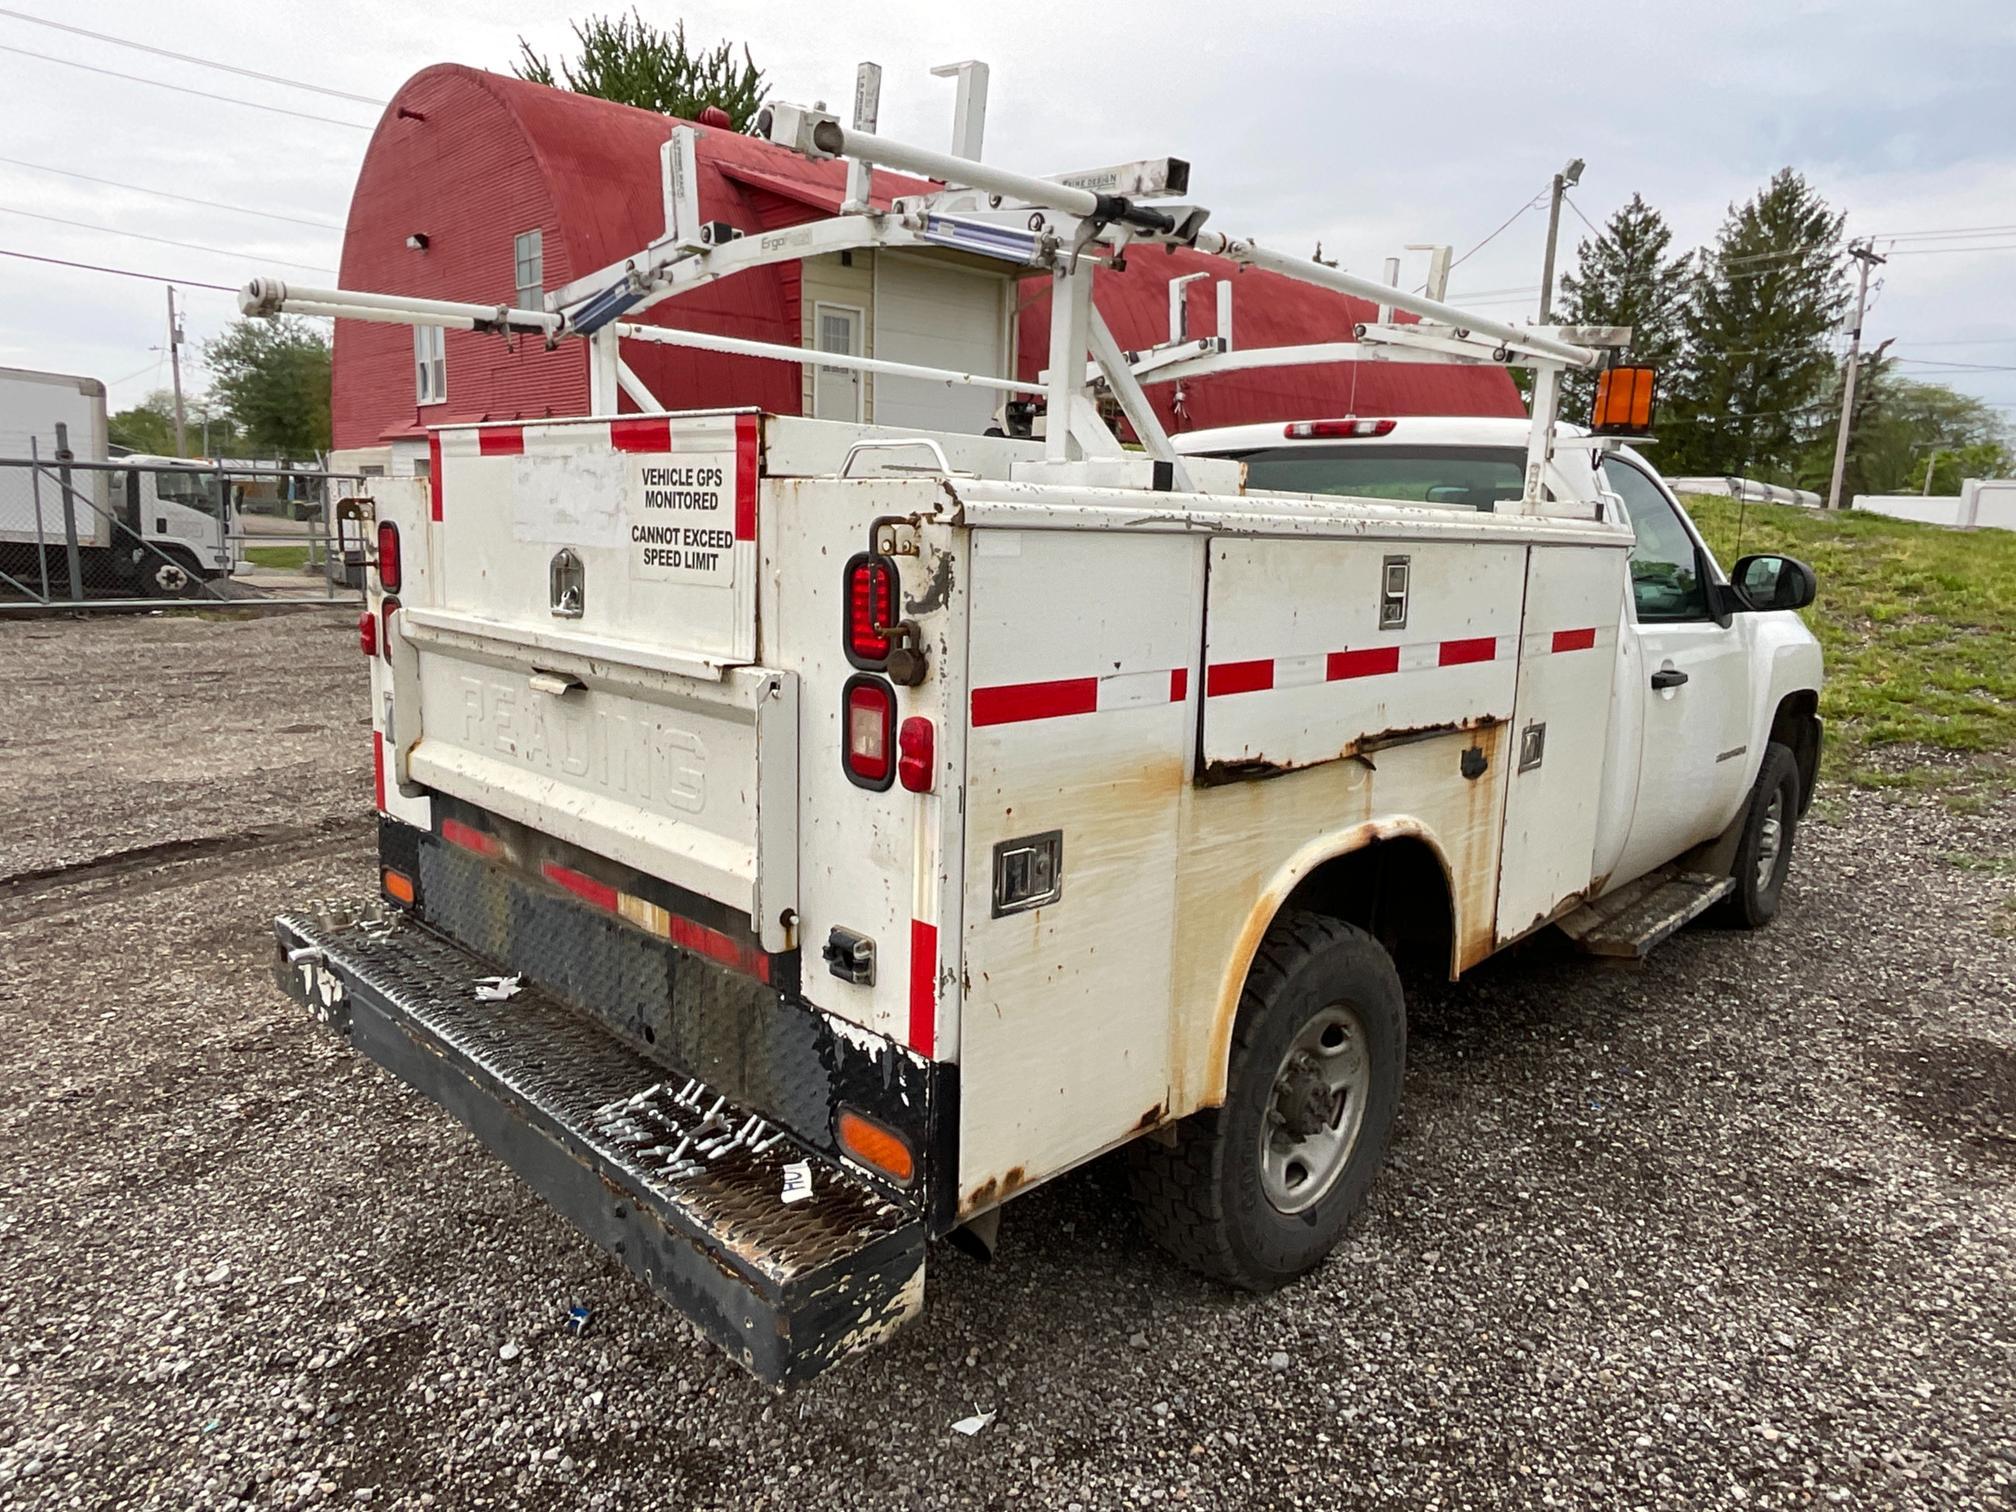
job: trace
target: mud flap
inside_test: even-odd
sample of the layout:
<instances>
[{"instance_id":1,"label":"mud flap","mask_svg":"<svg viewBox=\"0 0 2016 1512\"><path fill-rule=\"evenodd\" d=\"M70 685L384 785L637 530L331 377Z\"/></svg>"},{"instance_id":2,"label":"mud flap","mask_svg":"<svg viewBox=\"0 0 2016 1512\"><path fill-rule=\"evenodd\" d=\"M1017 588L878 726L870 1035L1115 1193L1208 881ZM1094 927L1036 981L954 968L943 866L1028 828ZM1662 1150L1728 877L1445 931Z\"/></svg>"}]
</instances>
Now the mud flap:
<instances>
[{"instance_id":1,"label":"mud flap","mask_svg":"<svg viewBox=\"0 0 2016 1512\"><path fill-rule=\"evenodd\" d=\"M922 1309L925 1225L841 1167L672 1071L530 986L500 1001L478 999L473 985L493 972L482 960L416 925L323 925L291 915L276 920L276 977L283 988L352 1046L452 1113L552 1206L644 1280L759 1379L774 1385L802 1383L848 1354L883 1340ZM810 1169L811 1196L786 1203L787 1166Z\"/></svg>"}]
</instances>

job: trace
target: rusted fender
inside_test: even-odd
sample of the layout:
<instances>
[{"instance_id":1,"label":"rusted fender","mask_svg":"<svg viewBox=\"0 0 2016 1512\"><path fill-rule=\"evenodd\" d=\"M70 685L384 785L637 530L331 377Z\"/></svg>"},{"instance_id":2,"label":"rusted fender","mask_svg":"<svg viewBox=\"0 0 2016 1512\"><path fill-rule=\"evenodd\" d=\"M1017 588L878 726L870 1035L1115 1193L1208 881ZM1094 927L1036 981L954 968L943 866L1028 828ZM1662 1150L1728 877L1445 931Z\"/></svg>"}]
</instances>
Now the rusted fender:
<instances>
[{"instance_id":1,"label":"rusted fender","mask_svg":"<svg viewBox=\"0 0 2016 1512\"><path fill-rule=\"evenodd\" d=\"M1455 889L1447 855L1437 836L1423 822L1404 814L1363 821L1310 840L1288 858L1264 886L1251 909L1225 968L1214 1011L1209 1054L1210 1079L1195 1106L1208 1107L1223 1104L1229 1057L1229 1045L1243 989L1258 947L1283 904L1303 879L1326 862L1379 841L1405 837L1422 840L1434 854L1450 892L1456 914L1452 936L1452 976L1459 966L1465 902Z\"/></svg>"}]
</instances>

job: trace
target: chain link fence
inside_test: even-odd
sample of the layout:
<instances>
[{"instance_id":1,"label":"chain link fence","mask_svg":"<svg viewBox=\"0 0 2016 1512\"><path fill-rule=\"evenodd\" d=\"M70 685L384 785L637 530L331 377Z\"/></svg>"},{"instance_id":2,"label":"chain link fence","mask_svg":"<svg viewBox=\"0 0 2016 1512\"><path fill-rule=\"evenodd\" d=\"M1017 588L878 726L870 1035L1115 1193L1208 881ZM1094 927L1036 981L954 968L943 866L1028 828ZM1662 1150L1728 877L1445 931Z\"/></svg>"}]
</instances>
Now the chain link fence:
<instances>
[{"instance_id":1,"label":"chain link fence","mask_svg":"<svg viewBox=\"0 0 2016 1512\"><path fill-rule=\"evenodd\" d=\"M66 608L129 608L179 600L350 605L360 600L362 544L346 502L366 492L366 481L356 474L132 457L103 462L37 454L0 459L0 613Z\"/></svg>"}]
</instances>

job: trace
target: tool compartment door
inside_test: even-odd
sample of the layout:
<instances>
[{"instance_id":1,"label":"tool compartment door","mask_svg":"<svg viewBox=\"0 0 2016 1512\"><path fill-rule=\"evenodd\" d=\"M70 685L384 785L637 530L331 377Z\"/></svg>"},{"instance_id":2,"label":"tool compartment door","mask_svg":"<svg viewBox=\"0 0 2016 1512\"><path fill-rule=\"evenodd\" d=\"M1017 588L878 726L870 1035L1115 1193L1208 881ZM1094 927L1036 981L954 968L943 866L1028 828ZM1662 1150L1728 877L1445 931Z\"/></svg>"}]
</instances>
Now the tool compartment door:
<instances>
[{"instance_id":1,"label":"tool compartment door","mask_svg":"<svg viewBox=\"0 0 2016 1512\"><path fill-rule=\"evenodd\" d=\"M1163 1120L1168 1106L1178 801L1189 762L1188 703L1203 559L1197 543L1178 536L988 529L973 532L960 1061L960 1211L981 1212L1024 1187Z\"/></svg>"},{"instance_id":2,"label":"tool compartment door","mask_svg":"<svg viewBox=\"0 0 2016 1512\"><path fill-rule=\"evenodd\" d=\"M1205 782L1268 774L1376 752L1382 746L1500 724L1512 716L1525 547L1518 545L1400 541L1220 538L1211 542L1201 749Z\"/></svg>"},{"instance_id":3,"label":"tool compartment door","mask_svg":"<svg viewBox=\"0 0 2016 1512\"><path fill-rule=\"evenodd\" d=\"M1564 903L1590 891L1603 784L1603 766L1612 714L1624 576L1621 547L1535 546L1529 553L1523 634L1521 638L1515 728L1505 750L1512 766L1500 860L1497 940L1505 944L1557 914Z\"/></svg>"}]
</instances>

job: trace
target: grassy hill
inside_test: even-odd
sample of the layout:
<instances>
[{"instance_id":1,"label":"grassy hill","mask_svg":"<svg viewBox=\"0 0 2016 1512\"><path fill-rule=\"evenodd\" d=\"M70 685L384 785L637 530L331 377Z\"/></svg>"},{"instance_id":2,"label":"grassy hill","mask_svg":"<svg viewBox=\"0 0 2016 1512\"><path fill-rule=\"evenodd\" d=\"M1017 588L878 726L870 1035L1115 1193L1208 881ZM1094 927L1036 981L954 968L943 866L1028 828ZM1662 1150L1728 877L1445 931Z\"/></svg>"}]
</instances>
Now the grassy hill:
<instances>
[{"instance_id":1,"label":"grassy hill","mask_svg":"<svg viewBox=\"0 0 2016 1512\"><path fill-rule=\"evenodd\" d=\"M1828 724L1827 775L1863 784L1937 788L1961 805L2016 784L2016 531L1960 531L1852 513L1840 514L1696 496L1685 501L1725 570L1742 553L1777 550L1809 562L1819 579L1818 601L1804 613L1824 647L1827 680L1821 707Z\"/></svg>"}]
</instances>

